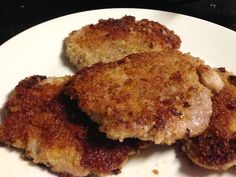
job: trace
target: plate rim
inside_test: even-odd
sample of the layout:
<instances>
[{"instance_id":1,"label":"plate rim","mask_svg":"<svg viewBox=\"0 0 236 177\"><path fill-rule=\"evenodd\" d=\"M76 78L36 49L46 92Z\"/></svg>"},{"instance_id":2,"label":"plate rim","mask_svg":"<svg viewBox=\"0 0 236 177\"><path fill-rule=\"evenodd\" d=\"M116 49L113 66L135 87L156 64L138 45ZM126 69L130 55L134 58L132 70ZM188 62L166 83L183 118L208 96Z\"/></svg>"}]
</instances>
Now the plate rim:
<instances>
[{"instance_id":1,"label":"plate rim","mask_svg":"<svg viewBox=\"0 0 236 177\"><path fill-rule=\"evenodd\" d=\"M236 31L210 21L189 15L184 14L180 13L162 10L155 9L141 8L100 8L102 9L97 8L99 9L86 10L78 12L71 13L56 17L42 22L38 24L32 26L22 31L8 39L0 45L0 49L17 38L23 35L27 32L35 29L41 26L46 25L49 23L51 23L53 21L60 20L64 18L69 18L69 17L81 14L92 13L96 13L100 11L141 11L146 11L166 14L179 15L182 17L192 19L196 21L209 24L227 31L235 35L236 38ZM129 14L127 15L131 15L133 14Z\"/></svg>"}]
</instances>

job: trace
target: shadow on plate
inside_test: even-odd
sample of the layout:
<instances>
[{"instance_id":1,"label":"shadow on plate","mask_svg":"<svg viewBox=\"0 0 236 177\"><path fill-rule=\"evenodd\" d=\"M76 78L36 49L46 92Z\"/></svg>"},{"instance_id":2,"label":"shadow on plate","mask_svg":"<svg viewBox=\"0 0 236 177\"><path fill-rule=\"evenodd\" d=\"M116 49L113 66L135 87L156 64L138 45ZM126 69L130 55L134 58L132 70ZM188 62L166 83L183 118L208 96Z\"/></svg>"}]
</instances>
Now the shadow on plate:
<instances>
[{"instance_id":1,"label":"shadow on plate","mask_svg":"<svg viewBox=\"0 0 236 177\"><path fill-rule=\"evenodd\" d=\"M66 56L65 51L65 42L66 38L65 37L62 43L62 50L60 56L61 61L63 66L64 66L70 69L70 71L73 71L71 72L76 73L76 68L74 67L73 66L69 61Z\"/></svg>"},{"instance_id":2,"label":"shadow on plate","mask_svg":"<svg viewBox=\"0 0 236 177\"><path fill-rule=\"evenodd\" d=\"M139 155L131 156L130 159L135 159L135 161L145 161L143 160L148 159L152 156L157 153L164 153L173 149L173 146L158 145L152 144L154 145L149 145L151 146L145 149L141 150Z\"/></svg>"},{"instance_id":3,"label":"shadow on plate","mask_svg":"<svg viewBox=\"0 0 236 177\"><path fill-rule=\"evenodd\" d=\"M14 90L15 89L12 90L7 94L5 102L1 108L0 106L0 125L4 117L5 111L6 103L9 99Z\"/></svg>"}]
</instances>

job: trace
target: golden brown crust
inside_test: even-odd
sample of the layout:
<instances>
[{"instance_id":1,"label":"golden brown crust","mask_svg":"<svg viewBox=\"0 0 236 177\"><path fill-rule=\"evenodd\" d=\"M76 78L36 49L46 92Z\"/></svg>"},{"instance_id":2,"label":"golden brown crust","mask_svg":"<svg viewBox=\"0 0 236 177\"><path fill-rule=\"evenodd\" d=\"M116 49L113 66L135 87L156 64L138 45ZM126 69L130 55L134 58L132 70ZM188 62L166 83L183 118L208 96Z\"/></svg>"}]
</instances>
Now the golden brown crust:
<instances>
[{"instance_id":1,"label":"golden brown crust","mask_svg":"<svg viewBox=\"0 0 236 177\"><path fill-rule=\"evenodd\" d=\"M201 135L184 142L183 149L192 161L198 165L204 168L215 170L226 170L236 164L236 134L235 136L236 128L236 87L229 81L232 79L232 75L223 68L219 68L217 72L218 72L224 82L225 86L220 92L215 94L212 98L213 106L213 112L211 117L209 126L205 132Z\"/></svg>"},{"instance_id":2,"label":"golden brown crust","mask_svg":"<svg viewBox=\"0 0 236 177\"><path fill-rule=\"evenodd\" d=\"M208 126L209 118L211 111L210 91L199 83L198 76L196 70L201 61L186 54L173 50L165 50L167 51L148 53L134 54L116 62L106 64L102 63L97 64L89 68L81 69L68 85L66 89L66 94L78 101L78 106L92 118L92 120L100 124L100 131L105 132L109 138L122 140L128 137L136 137L145 140L151 140L158 144L161 143L171 144L177 140L185 137L189 130L191 136L201 133ZM199 122L194 124L192 121Z\"/></svg>"},{"instance_id":3,"label":"golden brown crust","mask_svg":"<svg viewBox=\"0 0 236 177\"><path fill-rule=\"evenodd\" d=\"M135 17L131 16L125 16L120 19L116 19L100 20L97 24L93 25L93 24L82 27L80 30L71 32L66 40L66 53L70 62L80 69L86 66L90 66L98 62L111 62L122 58L132 53L146 52L151 51L160 51L166 48L179 49L181 41L179 37L172 31L168 29L163 25L156 22L145 19L138 21L135 20Z\"/></svg>"},{"instance_id":4,"label":"golden brown crust","mask_svg":"<svg viewBox=\"0 0 236 177\"><path fill-rule=\"evenodd\" d=\"M53 171L63 174L70 174L70 176L86 176L90 174L102 175L109 174L121 168L122 164L126 161L129 155L134 153L150 143L141 142L137 140L128 140L123 143L107 139L104 134L98 133L96 125L86 119L82 113L78 111L77 106L61 93L70 77L58 78L49 78L38 76L33 76L21 81L16 88L6 104L4 120L1 126L1 140L4 144L18 148L23 149L26 156L33 160L34 163L41 163L47 166Z\"/></svg>"}]
</instances>

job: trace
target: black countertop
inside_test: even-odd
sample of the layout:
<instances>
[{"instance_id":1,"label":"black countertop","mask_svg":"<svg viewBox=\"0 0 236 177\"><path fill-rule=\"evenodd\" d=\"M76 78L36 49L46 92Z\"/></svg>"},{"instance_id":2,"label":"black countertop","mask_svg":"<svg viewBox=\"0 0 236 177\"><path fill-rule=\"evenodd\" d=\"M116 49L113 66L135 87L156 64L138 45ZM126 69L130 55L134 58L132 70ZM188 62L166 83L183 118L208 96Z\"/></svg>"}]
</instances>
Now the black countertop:
<instances>
[{"instance_id":1,"label":"black countertop","mask_svg":"<svg viewBox=\"0 0 236 177\"><path fill-rule=\"evenodd\" d=\"M236 0L183 0L180 2L176 2L177 0L155 0L128 0L124 1L112 0L102 0L92 1L88 0L84 2L80 0L41 0L37 1L29 0L2 0L0 8L0 44L4 43L7 40L19 33L31 27L40 23L54 18L72 13L95 9L108 8L146 8L151 9L162 10L184 14L196 17L210 21L226 27L236 31Z\"/></svg>"}]
</instances>

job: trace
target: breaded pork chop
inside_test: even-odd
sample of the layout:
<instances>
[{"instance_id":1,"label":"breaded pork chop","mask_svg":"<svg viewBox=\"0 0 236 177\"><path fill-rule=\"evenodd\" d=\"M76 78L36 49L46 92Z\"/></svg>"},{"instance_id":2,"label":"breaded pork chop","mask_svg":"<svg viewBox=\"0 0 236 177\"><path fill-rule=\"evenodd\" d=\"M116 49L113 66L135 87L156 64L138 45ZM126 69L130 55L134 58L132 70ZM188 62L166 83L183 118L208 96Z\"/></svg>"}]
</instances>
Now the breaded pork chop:
<instances>
[{"instance_id":1,"label":"breaded pork chop","mask_svg":"<svg viewBox=\"0 0 236 177\"><path fill-rule=\"evenodd\" d=\"M97 24L93 25L93 24L82 27L80 30L74 31L70 33L65 42L65 51L66 55L69 60L78 70L84 67L92 65L99 62L111 62L122 58L132 53L146 52L151 51L160 51L167 47L174 49L179 49L181 41L179 37L172 31L168 29L164 26L156 22L145 19L138 21L135 20L135 17L131 16L125 16L120 19L116 19L100 20Z\"/></svg>"},{"instance_id":2,"label":"breaded pork chop","mask_svg":"<svg viewBox=\"0 0 236 177\"><path fill-rule=\"evenodd\" d=\"M222 78L224 82L225 86L220 92L215 94L212 98L213 106L213 112L211 117L209 126L205 132L201 135L194 138L188 140L183 143L183 149L186 153L189 158L196 164L202 167L207 169L218 170L226 170L232 166L236 165L236 76L232 75L224 69L220 68L218 72Z\"/></svg>"},{"instance_id":3,"label":"breaded pork chop","mask_svg":"<svg viewBox=\"0 0 236 177\"><path fill-rule=\"evenodd\" d=\"M123 143L107 139L105 135L97 131L97 127L90 121L83 121L90 119L85 119L78 110L76 104L75 105L64 96L61 93L70 77L54 78L49 78L38 76L33 76L21 81L14 91L10 98L6 104L6 113L0 129L0 141L7 145L21 149L25 152L26 157L30 158L35 163L43 164L48 167L53 171L60 174L79 177L91 174L95 174L99 176L112 173L112 172L120 169L122 164L127 160L128 156L138 151L138 149L149 143L143 143L137 140L128 140Z\"/></svg>"},{"instance_id":4,"label":"breaded pork chop","mask_svg":"<svg viewBox=\"0 0 236 177\"><path fill-rule=\"evenodd\" d=\"M153 141L157 144L170 144L179 139L185 138L187 136L195 136L201 133L207 128L212 110L211 95L210 90L200 83L197 68L204 66L202 61L187 54L183 54L176 50L167 50L160 52L133 54L128 56L121 60L111 63L104 64L100 63L88 68L82 69L72 80L65 89L65 93L73 99L78 100L78 105L83 111L89 115L92 120L100 125L100 131L105 132L109 138L123 140L129 137L135 137L140 139Z\"/></svg>"}]
</instances>

